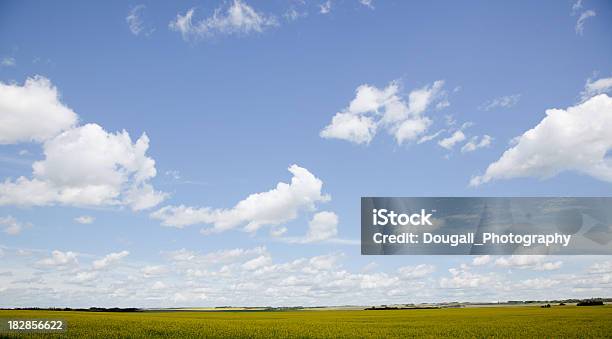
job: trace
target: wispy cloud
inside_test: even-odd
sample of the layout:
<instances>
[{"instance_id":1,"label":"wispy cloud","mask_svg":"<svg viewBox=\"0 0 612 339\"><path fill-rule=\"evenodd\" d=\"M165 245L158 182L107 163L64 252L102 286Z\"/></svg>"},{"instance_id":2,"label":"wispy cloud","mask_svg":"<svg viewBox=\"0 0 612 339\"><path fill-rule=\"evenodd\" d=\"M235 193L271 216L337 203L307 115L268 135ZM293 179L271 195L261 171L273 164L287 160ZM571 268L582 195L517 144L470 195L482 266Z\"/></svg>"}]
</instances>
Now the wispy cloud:
<instances>
[{"instance_id":1,"label":"wispy cloud","mask_svg":"<svg viewBox=\"0 0 612 339\"><path fill-rule=\"evenodd\" d=\"M0 59L0 66L7 67L12 67L16 66L16 62L15 58L11 57L2 57L4 58Z\"/></svg>"},{"instance_id":2,"label":"wispy cloud","mask_svg":"<svg viewBox=\"0 0 612 339\"><path fill-rule=\"evenodd\" d=\"M253 33L262 33L266 28L278 26L279 24L275 16L256 11L253 7L240 0L234 0L230 6L226 8L222 7L216 9L212 16L194 23L193 18L195 11L194 7L187 11L184 15L178 14L174 20L170 22L169 27L172 30L181 33L183 39L188 40L196 38L210 37L218 34L225 35L247 35Z\"/></svg>"},{"instance_id":3,"label":"wispy cloud","mask_svg":"<svg viewBox=\"0 0 612 339\"><path fill-rule=\"evenodd\" d=\"M579 35L583 35L584 31L584 25L587 20L592 17L596 17L596 12L590 9L586 10L583 10L582 0L579 0L573 4L572 7L571 15L576 16L579 12L580 14L577 21L575 27L575 32Z\"/></svg>"},{"instance_id":4,"label":"wispy cloud","mask_svg":"<svg viewBox=\"0 0 612 339\"><path fill-rule=\"evenodd\" d=\"M135 6L130 10L128 16L125 18L131 33L137 36L140 35L149 36L154 32L154 28L146 27L144 21L142 17L146 6L142 4Z\"/></svg>"},{"instance_id":5,"label":"wispy cloud","mask_svg":"<svg viewBox=\"0 0 612 339\"><path fill-rule=\"evenodd\" d=\"M521 95L519 94L513 94L515 95L510 95L498 97L488 101L482 104L479 108L482 110L487 111L491 110L495 108L508 108L514 106L519 102Z\"/></svg>"}]
</instances>

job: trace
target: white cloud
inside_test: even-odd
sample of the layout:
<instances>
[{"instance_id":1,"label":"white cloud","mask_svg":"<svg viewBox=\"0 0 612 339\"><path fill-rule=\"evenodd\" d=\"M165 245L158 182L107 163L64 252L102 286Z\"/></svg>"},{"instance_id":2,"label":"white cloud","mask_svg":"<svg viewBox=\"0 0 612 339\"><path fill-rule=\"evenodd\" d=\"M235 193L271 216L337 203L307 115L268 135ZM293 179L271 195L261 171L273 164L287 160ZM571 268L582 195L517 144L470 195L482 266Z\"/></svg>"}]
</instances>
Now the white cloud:
<instances>
[{"instance_id":1,"label":"white cloud","mask_svg":"<svg viewBox=\"0 0 612 339\"><path fill-rule=\"evenodd\" d=\"M150 265L143 267L140 271L146 279L154 276L159 276L168 272L167 268L161 265Z\"/></svg>"},{"instance_id":2,"label":"white cloud","mask_svg":"<svg viewBox=\"0 0 612 339\"><path fill-rule=\"evenodd\" d=\"M323 3L319 5L319 9L321 14L327 14L331 12L332 4L331 0L328 0Z\"/></svg>"},{"instance_id":3,"label":"white cloud","mask_svg":"<svg viewBox=\"0 0 612 339\"><path fill-rule=\"evenodd\" d=\"M208 207L198 208L183 206L167 206L151 214L152 218L161 220L163 225L181 228L185 226L196 224L209 224L214 227L205 230L205 233L225 231L243 225L246 231L254 232L265 225L278 225L296 218L299 212L305 210L314 210L316 203L330 201L329 195L321 193L323 182L306 169L293 164L288 170L293 174L290 184L279 182L275 188L265 192L252 194L229 209L213 209Z\"/></svg>"},{"instance_id":4,"label":"white cloud","mask_svg":"<svg viewBox=\"0 0 612 339\"><path fill-rule=\"evenodd\" d=\"M0 61L0 66L7 67L14 67L16 64L16 62L15 58L11 57L3 57Z\"/></svg>"},{"instance_id":5,"label":"white cloud","mask_svg":"<svg viewBox=\"0 0 612 339\"><path fill-rule=\"evenodd\" d=\"M270 256L266 255L262 255L243 263L242 267L247 270L255 270L271 264L272 261Z\"/></svg>"},{"instance_id":6,"label":"white cloud","mask_svg":"<svg viewBox=\"0 0 612 339\"><path fill-rule=\"evenodd\" d=\"M415 279L422 278L428 276L435 271L435 266L427 264L420 264L416 266L406 266L398 268L398 272L401 278L406 279Z\"/></svg>"},{"instance_id":7,"label":"white cloud","mask_svg":"<svg viewBox=\"0 0 612 339\"><path fill-rule=\"evenodd\" d=\"M606 93L612 93L612 77L607 78L601 78L596 80L588 79L585 85L585 87L581 95L582 101L585 101L594 96L599 94Z\"/></svg>"},{"instance_id":8,"label":"white cloud","mask_svg":"<svg viewBox=\"0 0 612 339\"><path fill-rule=\"evenodd\" d=\"M91 281L97 278L98 276L98 272L90 271L84 271L82 272L78 272L74 278L73 281L78 283L82 283Z\"/></svg>"},{"instance_id":9,"label":"white cloud","mask_svg":"<svg viewBox=\"0 0 612 339\"><path fill-rule=\"evenodd\" d=\"M77 258L77 254L71 251L63 252L55 249L52 253L51 257L40 260L38 264L45 266L64 266L75 265L78 263Z\"/></svg>"},{"instance_id":10,"label":"white cloud","mask_svg":"<svg viewBox=\"0 0 612 339\"><path fill-rule=\"evenodd\" d=\"M19 221L15 218L11 216L7 216L5 217L0 217L0 224L3 228L3 232L9 235L16 235L20 233L25 227L29 227L32 225L28 223L23 223Z\"/></svg>"},{"instance_id":11,"label":"white cloud","mask_svg":"<svg viewBox=\"0 0 612 339\"><path fill-rule=\"evenodd\" d=\"M582 1L583 0L577 0L572 6L572 15L574 15L583 8Z\"/></svg>"},{"instance_id":12,"label":"white cloud","mask_svg":"<svg viewBox=\"0 0 612 339\"><path fill-rule=\"evenodd\" d=\"M440 130L435 133L423 136L419 139L417 143L419 144L433 140L439 136L439 135L447 130L443 129L441 130Z\"/></svg>"},{"instance_id":13,"label":"white cloud","mask_svg":"<svg viewBox=\"0 0 612 339\"><path fill-rule=\"evenodd\" d=\"M330 124L319 133L322 138L336 138L359 144L369 144L376 134L378 127L384 127L390 135L394 136L399 146L405 142L415 140L422 136L432 124L432 120L422 114L434 103L445 98L445 93L442 89L444 81L439 80L432 84L412 91L405 100L399 93L400 89L398 82L392 82L386 87L381 89L367 84L359 86L355 92L355 97L345 109L335 114Z\"/></svg>"},{"instance_id":14,"label":"white cloud","mask_svg":"<svg viewBox=\"0 0 612 339\"><path fill-rule=\"evenodd\" d=\"M493 139L491 136L487 135L483 135L478 141L478 136L476 136L472 137L469 141L462 146L461 151L462 153L471 152L481 148L489 147L491 144Z\"/></svg>"},{"instance_id":15,"label":"white cloud","mask_svg":"<svg viewBox=\"0 0 612 339\"><path fill-rule=\"evenodd\" d=\"M486 275L470 272L467 267L463 266L460 268L451 268L448 270L451 274L451 278L444 277L440 279L440 286L443 288L464 289L469 288L478 288L492 283L493 277L489 275Z\"/></svg>"},{"instance_id":16,"label":"white cloud","mask_svg":"<svg viewBox=\"0 0 612 339\"><path fill-rule=\"evenodd\" d=\"M98 270L101 269L108 267L108 266L118 262L123 258L129 255L129 251L120 251L122 252L111 253L102 258L98 260L95 260L92 265L94 269Z\"/></svg>"},{"instance_id":17,"label":"white cloud","mask_svg":"<svg viewBox=\"0 0 612 339\"><path fill-rule=\"evenodd\" d=\"M513 106L517 104L520 99L521 95L519 94L510 95L499 97L486 102L482 105L481 105L480 109L487 111L498 107L503 108L508 108Z\"/></svg>"},{"instance_id":18,"label":"white cloud","mask_svg":"<svg viewBox=\"0 0 612 339\"><path fill-rule=\"evenodd\" d=\"M214 11L213 15L194 24L193 21L193 16L195 9L188 10L184 15L178 14L175 20L169 23L170 29L181 33L183 39L188 40L193 38L210 37L216 34L235 35L246 35L252 33L260 33L269 27L278 26L278 22L274 16L258 12L241 0L234 0L227 9L218 8Z\"/></svg>"},{"instance_id":19,"label":"white cloud","mask_svg":"<svg viewBox=\"0 0 612 339\"><path fill-rule=\"evenodd\" d=\"M152 290L163 290L167 288L167 285L160 281L156 281L151 287Z\"/></svg>"},{"instance_id":20,"label":"white cloud","mask_svg":"<svg viewBox=\"0 0 612 339\"><path fill-rule=\"evenodd\" d=\"M488 264L492 259L490 255L481 255L483 256L478 256L473 259L472 261L472 265L477 266L482 266Z\"/></svg>"},{"instance_id":21,"label":"white cloud","mask_svg":"<svg viewBox=\"0 0 612 339\"><path fill-rule=\"evenodd\" d=\"M436 100L441 98L445 100L445 94L442 88L444 84L444 80L439 80L434 82L431 86L425 86L422 88L412 91L409 95L409 110L411 113L418 114L422 113Z\"/></svg>"},{"instance_id":22,"label":"white cloud","mask_svg":"<svg viewBox=\"0 0 612 339\"><path fill-rule=\"evenodd\" d=\"M373 2L373 0L359 0L359 3L371 9L374 9Z\"/></svg>"},{"instance_id":23,"label":"white cloud","mask_svg":"<svg viewBox=\"0 0 612 339\"><path fill-rule=\"evenodd\" d=\"M153 33L154 29L150 28L146 28L142 16L143 12L147 6L140 4L131 8L127 17L126 18L126 22L128 25L129 29L132 34L137 36L142 34L143 35L148 36Z\"/></svg>"},{"instance_id":24,"label":"white cloud","mask_svg":"<svg viewBox=\"0 0 612 339\"><path fill-rule=\"evenodd\" d=\"M603 273L612 273L612 261L606 261L602 262L598 262L594 263L589 267L587 271L590 273L596 274Z\"/></svg>"},{"instance_id":25,"label":"white cloud","mask_svg":"<svg viewBox=\"0 0 612 339\"><path fill-rule=\"evenodd\" d=\"M608 153L612 148L612 98L605 94L601 94L589 99L584 102L566 109L550 109L546 111L546 117L535 127L527 131L517 139L517 144L504 152L500 159L488 166L484 175L473 177L470 184L476 186L494 180L521 177L529 177L550 178L563 171L575 171L586 174L603 181L612 182L612 164Z\"/></svg>"},{"instance_id":26,"label":"white cloud","mask_svg":"<svg viewBox=\"0 0 612 339\"><path fill-rule=\"evenodd\" d=\"M581 35L583 35L584 31L584 25L587 19L596 16L596 12L592 10L586 10L581 13L576 23L575 30L576 34Z\"/></svg>"},{"instance_id":27,"label":"white cloud","mask_svg":"<svg viewBox=\"0 0 612 339\"><path fill-rule=\"evenodd\" d=\"M62 103L57 89L47 78L36 76L26 80L23 86L15 84L7 84L0 82L0 144L10 144L34 141L41 142L53 137L61 132L74 126L78 121L76 113Z\"/></svg>"},{"instance_id":28,"label":"white cloud","mask_svg":"<svg viewBox=\"0 0 612 339\"><path fill-rule=\"evenodd\" d=\"M0 205L14 205L35 206L59 204L81 206L114 205L129 205L136 211L157 205L165 197L164 193L155 191L149 182L156 174L154 160L145 155L149 144L149 138L144 133L133 145L127 132L109 133L97 124L77 125L79 116L60 102L58 92L48 79L38 76L27 79L23 86L0 83L0 144L34 141L42 142L45 158L32 164L33 174L31 179L22 176L14 180L8 178L0 183Z\"/></svg>"},{"instance_id":29,"label":"white cloud","mask_svg":"<svg viewBox=\"0 0 612 339\"><path fill-rule=\"evenodd\" d=\"M333 138L346 140L355 143L360 144L364 143L369 145L376 133L377 126L375 121L371 117L356 115L349 113L338 112L332 119L331 124L327 126L320 132L320 136L324 138Z\"/></svg>"},{"instance_id":30,"label":"white cloud","mask_svg":"<svg viewBox=\"0 0 612 339\"><path fill-rule=\"evenodd\" d=\"M119 133L109 133L97 124L89 124L66 131L42 144L46 159L33 163L33 179L21 177L13 181L9 179L0 184L0 205L46 205L61 204L79 206L118 205L129 205L136 211L154 206L164 199L165 194L154 190L148 181L156 176L155 161L146 155L149 145L149 138L144 134L133 144L126 130Z\"/></svg>"},{"instance_id":31,"label":"white cloud","mask_svg":"<svg viewBox=\"0 0 612 339\"><path fill-rule=\"evenodd\" d=\"M273 257L264 247L224 249L212 252L199 252L185 249L161 253L161 262L152 256L149 262L127 261L119 268L101 272L89 268L82 270L63 259L53 261L65 264L46 269L29 257L17 257L17 249L1 247L10 260L0 260L0 284L11 292L2 294L2 303L8 307L22 307L27 305L74 306L86 304L123 307L138 305L143 307L202 306L202 298L206 298L206 305L268 305L277 306L300 305L368 305L416 303L421 302L531 300L574 298L586 298L595 295L605 295L612 285L612 277L608 260L602 257L584 258L563 258L569 262L556 270L537 270L532 262L529 270L516 269L512 266L472 266L473 258L458 259L458 267L448 269L448 273L425 262L403 267L366 265L370 260L364 261L352 255L348 258L350 265L342 266L348 255L332 253L315 256L296 257L279 253L285 259ZM543 264L557 262L550 256L544 256ZM52 297L38 292L53 289ZM178 306L175 299L177 293L182 295ZM34 250L31 256L37 256L38 251Z\"/></svg>"},{"instance_id":32,"label":"white cloud","mask_svg":"<svg viewBox=\"0 0 612 339\"><path fill-rule=\"evenodd\" d=\"M465 135L461 130L457 130L459 131L456 131L450 136L439 141L438 144L442 147L448 150L452 150L455 144L461 142L466 139Z\"/></svg>"},{"instance_id":33,"label":"white cloud","mask_svg":"<svg viewBox=\"0 0 612 339\"><path fill-rule=\"evenodd\" d=\"M80 224L90 224L94 222L95 220L95 218L91 216L80 216L75 218L74 217L74 221Z\"/></svg>"},{"instance_id":34,"label":"white cloud","mask_svg":"<svg viewBox=\"0 0 612 339\"><path fill-rule=\"evenodd\" d=\"M546 261L547 256L541 255L513 255L509 257L500 257L495 261L495 265L499 267L536 270L543 271L557 270L563 265L563 261Z\"/></svg>"},{"instance_id":35,"label":"white cloud","mask_svg":"<svg viewBox=\"0 0 612 339\"><path fill-rule=\"evenodd\" d=\"M309 228L304 242L314 242L326 240L332 238L336 236L338 232L337 225L338 227L338 218L336 214L332 212L324 211L315 214L312 219L309 223Z\"/></svg>"}]
</instances>

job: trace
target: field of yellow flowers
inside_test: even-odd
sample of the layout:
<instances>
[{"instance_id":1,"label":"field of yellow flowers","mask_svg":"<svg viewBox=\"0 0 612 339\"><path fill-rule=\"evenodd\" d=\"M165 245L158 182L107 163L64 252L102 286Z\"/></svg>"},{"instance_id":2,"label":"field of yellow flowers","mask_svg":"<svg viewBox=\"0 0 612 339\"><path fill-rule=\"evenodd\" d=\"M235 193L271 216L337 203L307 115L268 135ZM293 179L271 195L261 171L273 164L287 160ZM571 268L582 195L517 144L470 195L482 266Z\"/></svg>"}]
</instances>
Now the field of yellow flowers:
<instances>
[{"instance_id":1,"label":"field of yellow flowers","mask_svg":"<svg viewBox=\"0 0 612 339\"><path fill-rule=\"evenodd\" d=\"M142 338L183 338L206 337L233 338L267 338L271 337L288 338L309 338L332 337L344 338L367 337L377 338L388 337L445 337L462 338L489 337L508 338L512 337L585 338L612 337L612 306L580 307L567 305L542 308L536 306L406 310L367 310L344 311L334 310L312 311L240 312L202 312L192 311L117 313L40 311L0 311L0 319L14 318L62 318L68 323L66 332L59 334L28 334L29 337L88 338L112 338L119 337ZM5 332L0 334L1 338L12 338L20 335Z\"/></svg>"}]
</instances>

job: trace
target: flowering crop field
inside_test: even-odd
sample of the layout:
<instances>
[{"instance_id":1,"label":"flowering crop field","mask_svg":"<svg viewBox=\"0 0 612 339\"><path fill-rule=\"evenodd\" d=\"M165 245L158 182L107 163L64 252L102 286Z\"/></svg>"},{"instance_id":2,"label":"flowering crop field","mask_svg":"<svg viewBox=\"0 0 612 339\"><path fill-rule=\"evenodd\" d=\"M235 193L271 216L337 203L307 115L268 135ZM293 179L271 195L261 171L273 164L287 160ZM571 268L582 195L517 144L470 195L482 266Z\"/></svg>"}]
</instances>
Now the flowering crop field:
<instances>
[{"instance_id":1,"label":"flowering crop field","mask_svg":"<svg viewBox=\"0 0 612 339\"><path fill-rule=\"evenodd\" d=\"M114 338L118 337L145 338L217 337L222 338L267 338L271 337L290 338L300 337L305 338L334 337L344 338L367 337L377 338L386 337L446 337L461 338L488 337L507 338L511 337L586 338L612 337L612 306L580 307L567 305L542 308L536 306L403 310L348 310L240 312L212 312L188 311L119 313L55 311L0 311L0 318L29 318L62 319L67 322L67 332L54 334L27 334L28 337L89 338ZM20 336L12 333L0 333L0 338L10 338Z\"/></svg>"}]
</instances>

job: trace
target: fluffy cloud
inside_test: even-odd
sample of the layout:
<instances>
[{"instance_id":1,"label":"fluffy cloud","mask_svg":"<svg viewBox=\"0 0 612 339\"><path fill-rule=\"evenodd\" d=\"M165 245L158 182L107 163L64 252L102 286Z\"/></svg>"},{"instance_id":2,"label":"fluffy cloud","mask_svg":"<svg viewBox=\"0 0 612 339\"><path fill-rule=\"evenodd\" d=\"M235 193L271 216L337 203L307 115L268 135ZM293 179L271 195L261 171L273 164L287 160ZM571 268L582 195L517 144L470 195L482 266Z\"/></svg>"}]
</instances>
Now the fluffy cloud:
<instances>
[{"instance_id":1,"label":"fluffy cloud","mask_svg":"<svg viewBox=\"0 0 612 339\"><path fill-rule=\"evenodd\" d=\"M487 135L483 135L479 141L478 136L476 136L472 137L469 141L462 146L461 151L462 153L471 152L481 148L489 147L491 144L493 139L491 136Z\"/></svg>"},{"instance_id":2,"label":"fluffy cloud","mask_svg":"<svg viewBox=\"0 0 612 339\"><path fill-rule=\"evenodd\" d=\"M77 258L77 254L71 251L63 252L58 250L54 250L51 254L51 257L40 260L37 264L44 266L64 266L75 265L78 263Z\"/></svg>"},{"instance_id":3,"label":"fluffy cloud","mask_svg":"<svg viewBox=\"0 0 612 339\"><path fill-rule=\"evenodd\" d=\"M442 147L448 150L451 150L454 146L456 144L465 140L466 138L464 133L460 130L456 131L450 136L439 141L438 144Z\"/></svg>"},{"instance_id":4,"label":"fluffy cloud","mask_svg":"<svg viewBox=\"0 0 612 339\"><path fill-rule=\"evenodd\" d=\"M416 266L406 266L398 268L398 272L403 279L414 279L423 278L429 275L435 271L435 266L427 264L420 264Z\"/></svg>"},{"instance_id":5,"label":"fluffy cloud","mask_svg":"<svg viewBox=\"0 0 612 339\"><path fill-rule=\"evenodd\" d=\"M19 256L18 250L0 247L8 260L0 260L0 284L11 293L0 293L0 302L8 307L13 307L42 304L53 306L75 306L89 304L124 307L139 305L143 307L202 306L202 298L206 298L206 305L270 305L277 306L300 305L370 305L449 301L524 300L557 299L571 297L582 298L607 294L611 289L610 267L605 258L566 258L569 264L554 271L509 270L510 266L471 266L472 258L463 258L453 263L460 265L438 273L433 265L424 263L401 267L370 267L366 273L351 257L348 267L344 265L347 255L338 252L314 256L276 258L265 247L225 249L211 252L200 252L184 249L162 253L160 259L151 258L149 262L129 262L127 257L122 265L102 271L80 266L75 256L64 252L47 257L38 250L32 251L30 256ZM39 256L50 261L52 269L41 264L33 258ZM554 289L540 290L553 285Z\"/></svg>"},{"instance_id":6,"label":"fluffy cloud","mask_svg":"<svg viewBox=\"0 0 612 339\"><path fill-rule=\"evenodd\" d=\"M401 98L399 85L396 81L391 83L386 87L381 89L367 84L359 86L355 92L355 97L345 109L335 114L330 123L319 133L322 138L332 138L344 140L359 144L369 144L375 136L379 127L383 128L396 139L397 144L415 140L423 135L433 122L423 114L434 102L445 99L445 93L442 89L444 82L440 80L430 85L411 91L407 99Z\"/></svg>"},{"instance_id":7,"label":"fluffy cloud","mask_svg":"<svg viewBox=\"0 0 612 339\"><path fill-rule=\"evenodd\" d=\"M26 80L23 86L16 84L7 84L0 82L0 144L10 144L33 141L42 142L77 124L78 120L76 113L62 103L57 89L47 78L36 76Z\"/></svg>"},{"instance_id":8,"label":"fluffy cloud","mask_svg":"<svg viewBox=\"0 0 612 339\"><path fill-rule=\"evenodd\" d=\"M451 277L444 277L440 279L440 287L445 288L459 289L474 288L478 288L484 285L490 285L494 279L494 275L485 275L472 272L465 266L460 267L462 268L451 268L448 270L451 274Z\"/></svg>"},{"instance_id":9,"label":"fluffy cloud","mask_svg":"<svg viewBox=\"0 0 612 339\"><path fill-rule=\"evenodd\" d=\"M89 124L68 130L42 144L46 159L33 163L33 179L21 177L13 181L9 179L0 184L0 205L47 205L60 204L80 206L115 205L130 205L135 211L154 206L163 200L164 194L154 190L148 181L156 175L155 161L146 155L149 145L149 138L144 134L133 144L127 131L119 133L109 133L97 124Z\"/></svg>"},{"instance_id":10,"label":"fluffy cloud","mask_svg":"<svg viewBox=\"0 0 612 339\"><path fill-rule=\"evenodd\" d=\"M26 141L37 141L43 143L44 160L36 161L32 166L33 171L31 179L23 176L14 180L6 179L0 183L0 205L13 205L36 206L59 204L79 206L120 205L127 205L136 211L156 205L164 199L165 194L154 190L149 181L156 175L155 161L146 155L149 145L149 138L144 134L133 144L127 132L109 133L97 124L75 125L78 121L77 115L59 101L59 93L47 78L37 77L27 79L23 86L0 84L0 143L14 143Z\"/></svg>"},{"instance_id":11,"label":"fluffy cloud","mask_svg":"<svg viewBox=\"0 0 612 339\"><path fill-rule=\"evenodd\" d=\"M338 224L338 218L336 214L332 212L324 211L315 214L312 219L309 223L309 228L304 242L314 242L326 240L332 238L336 236L338 232L337 228Z\"/></svg>"},{"instance_id":12,"label":"fluffy cloud","mask_svg":"<svg viewBox=\"0 0 612 339\"><path fill-rule=\"evenodd\" d=\"M91 216L80 216L75 218L74 217L74 221L80 224L90 224L94 222L95 220L95 218Z\"/></svg>"},{"instance_id":13,"label":"fluffy cloud","mask_svg":"<svg viewBox=\"0 0 612 339\"><path fill-rule=\"evenodd\" d=\"M323 182L306 169L293 164L288 169L293 175L290 183L279 182L275 188L265 192L251 194L232 208L226 209L215 209L207 207L201 208L188 207L183 205L177 206L166 206L151 214L152 218L161 220L163 225L181 228L185 226L196 224L209 224L213 226L204 232L220 232L235 228L242 225L246 231L253 232L265 225L278 225L296 218L299 212L305 210L314 210L316 203L330 201L329 195L323 194L322 189Z\"/></svg>"},{"instance_id":14,"label":"fluffy cloud","mask_svg":"<svg viewBox=\"0 0 612 339\"><path fill-rule=\"evenodd\" d=\"M174 31L180 32L184 40L189 40L193 38L208 37L216 34L235 35L246 35L254 32L259 33L268 27L277 26L278 22L274 16L265 14L257 11L247 4L240 0L234 0L227 9L219 8L214 11L213 15L194 24L193 19L194 9L188 10L184 15L178 14L175 20L170 22L169 28Z\"/></svg>"},{"instance_id":15,"label":"fluffy cloud","mask_svg":"<svg viewBox=\"0 0 612 339\"><path fill-rule=\"evenodd\" d=\"M539 124L516 139L518 143L503 153L500 159L488 166L484 175L473 177L470 183L473 187L497 179L507 179L519 177L531 177L548 178L564 171L575 171L586 174L603 181L612 182L612 164L608 154L612 147L612 98L605 94L601 94L589 99L584 102L566 109L550 109L546 111L546 116Z\"/></svg>"},{"instance_id":16,"label":"fluffy cloud","mask_svg":"<svg viewBox=\"0 0 612 339\"><path fill-rule=\"evenodd\" d=\"M495 265L499 267L538 270L542 271L557 270L563 265L563 261L546 261L547 257L543 255L514 255L509 257L500 257L495 261Z\"/></svg>"},{"instance_id":17,"label":"fluffy cloud","mask_svg":"<svg viewBox=\"0 0 612 339\"><path fill-rule=\"evenodd\" d=\"M122 252L111 253L102 258L98 260L95 260L92 265L94 269L98 270L101 269L108 267L108 266L118 262L123 258L129 255L129 251L120 251Z\"/></svg>"},{"instance_id":18,"label":"fluffy cloud","mask_svg":"<svg viewBox=\"0 0 612 339\"><path fill-rule=\"evenodd\" d=\"M11 216L6 216L8 217L0 217L0 225L3 229L3 232L9 235L16 235L20 233L23 229L23 228L31 226L31 224L27 223L23 223L19 221L15 218Z\"/></svg>"},{"instance_id":19,"label":"fluffy cloud","mask_svg":"<svg viewBox=\"0 0 612 339\"><path fill-rule=\"evenodd\" d=\"M490 255L481 255L483 256L478 256L473 259L472 261L472 265L477 266L482 266L488 264L492 260Z\"/></svg>"},{"instance_id":20,"label":"fluffy cloud","mask_svg":"<svg viewBox=\"0 0 612 339\"><path fill-rule=\"evenodd\" d=\"M369 144L372 140L376 133L377 125L375 121L370 117L357 115L349 113L344 113L340 112L333 117L331 124L327 126L320 132L320 136L324 138L333 138L347 140L359 144L364 143Z\"/></svg>"},{"instance_id":21,"label":"fluffy cloud","mask_svg":"<svg viewBox=\"0 0 612 339\"><path fill-rule=\"evenodd\" d=\"M486 102L480 107L483 110L488 111L492 109L500 107L501 108L508 108L513 106L517 104L521 96L520 94L511 95L499 97Z\"/></svg>"}]
</instances>

